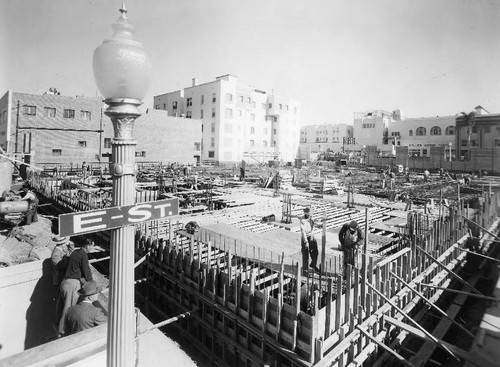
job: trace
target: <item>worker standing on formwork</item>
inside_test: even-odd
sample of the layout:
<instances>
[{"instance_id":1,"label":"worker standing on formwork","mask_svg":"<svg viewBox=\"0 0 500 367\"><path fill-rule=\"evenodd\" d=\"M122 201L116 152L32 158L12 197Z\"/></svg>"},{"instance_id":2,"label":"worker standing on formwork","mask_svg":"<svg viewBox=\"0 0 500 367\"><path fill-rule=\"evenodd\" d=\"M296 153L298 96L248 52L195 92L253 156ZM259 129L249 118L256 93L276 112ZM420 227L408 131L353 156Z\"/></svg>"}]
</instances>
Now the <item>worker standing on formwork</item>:
<instances>
[{"instance_id":1,"label":"worker standing on formwork","mask_svg":"<svg viewBox=\"0 0 500 367\"><path fill-rule=\"evenodd\" d=\"M355 260L357 257L357 250L362 244L364 240L364 236L363 232L356 221L352 220L348 225L347 223L343 225L339 233L339 238L341 249L343 252L343 270L344 278L346 275L347 265L349 264L355 267Z\"/></svg>"},{"instance_id":2,"label":"worker standing on formwork","mask_svg":"<svg viewBox=\"0 0 500 367\"><path fill-rule=\"evenodd\" d=\"M310 212L310 208L304 208L304 214L300 220L301 238L302 267L305 273L309 267L318 272L319 272L319 268L317 266L318 250L317 241L312 231L314 227L314 223ZM311 262L308 266L309 255L311 258Z\"/></svg>"},{"instance_id":3,"label":"worker standing on formwork","mask_svg":"<svg viewBox=\"0 0 500 367\"><path fill-rule=\"evenodd\" d=\"M386 174L384 170L382 170L380 174L381 186L382 189L385 189L386 185Z\"/></svg>"}]
</instances>

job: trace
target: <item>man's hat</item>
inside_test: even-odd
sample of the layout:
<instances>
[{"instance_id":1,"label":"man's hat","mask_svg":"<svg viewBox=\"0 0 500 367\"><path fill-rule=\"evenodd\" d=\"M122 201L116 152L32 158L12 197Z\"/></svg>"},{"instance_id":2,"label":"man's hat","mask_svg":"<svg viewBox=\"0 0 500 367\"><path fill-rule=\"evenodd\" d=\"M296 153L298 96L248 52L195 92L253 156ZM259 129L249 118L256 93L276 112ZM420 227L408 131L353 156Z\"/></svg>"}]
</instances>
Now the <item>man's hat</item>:
<instances>
[{"instance_id":1,"label":"man's hat","mask_svg":"<svg viewBox=\"0 0 500 367\"><path fill-rule=\"evenodd\" d=\"M356 229L358 228L358 224L357 222L353 220L353 221L350 222L349 227L352 229Z\"/></svg>"},{"instance_id":2,"label":"man's hat","mask_svg":"<svg viewBox=\"0 0 500 367\"><path fill-rule=\"evenodd\" d=\"M53 242L57 245L65 243L68 241L68 237L56 235L52 239Z\"/></svg>"},{"instance_id":3,"label":"man's hat","mask_svg":"<svg viewBox=\"0 0 500 367\"><path fill-rule=\"evenodd\" d=\"M305 207L304 209L303 207L303 211L306 213L309 213L310 212L310 208L309 207Z\"/></svg>"},{"instance_id":4,"label":"man's hat","mask_svg":"<svg viewBox=\"0 0 500 367\"><path fill-rule=\"evenodd\" d=\"M100 293L102 289L102 287L98 286L97 282L92 280L92 281L87 282L82 286L80 290L78 290L78 293L83 296L91 296L95 294Z\"/></svg>"}]
</instances>

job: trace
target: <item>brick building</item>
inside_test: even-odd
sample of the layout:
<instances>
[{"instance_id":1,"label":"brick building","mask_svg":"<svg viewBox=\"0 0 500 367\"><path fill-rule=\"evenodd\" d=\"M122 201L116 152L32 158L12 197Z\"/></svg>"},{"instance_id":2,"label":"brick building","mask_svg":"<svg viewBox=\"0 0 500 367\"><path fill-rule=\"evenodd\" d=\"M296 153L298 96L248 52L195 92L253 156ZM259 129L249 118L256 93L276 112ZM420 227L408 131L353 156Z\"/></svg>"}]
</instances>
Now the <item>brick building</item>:
<instances>
[{"instance_id":1,"label":"brick building","mask_svg":"<svg viewBox=\"0 0 500 367\"><path fill-rule=\"evenodd\" d=\"M0 99L0 147L13 158L37 165L66 164L88 162L107 162L111 155L111 142L114 135L111 121L104 113L106 107L100 98L79 96L73 97L59 95L56 91L52 90L41 95L11 92L9 89ZM164 111L148 111L136 120L134 127L134 137L137 142L136 161L160 161L164 162L195 163L199 161L201 140L201 120L170 117Z\"/></svg>"}]
</instances>

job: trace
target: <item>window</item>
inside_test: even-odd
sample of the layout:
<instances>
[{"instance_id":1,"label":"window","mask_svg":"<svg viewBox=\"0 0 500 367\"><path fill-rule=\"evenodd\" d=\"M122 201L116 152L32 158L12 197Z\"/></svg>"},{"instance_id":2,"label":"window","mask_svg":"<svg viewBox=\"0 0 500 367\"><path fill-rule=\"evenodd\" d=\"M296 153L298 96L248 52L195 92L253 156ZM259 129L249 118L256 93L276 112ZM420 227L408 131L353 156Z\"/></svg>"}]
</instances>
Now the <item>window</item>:
<instances>
[{"instance_id":1,"label":"window","mask_svg":"<svg viewBox=\"0 0 500 367\"><path fill-rule=\"evenodd\" d=\"M26 115L31 115L35 116L36 114L36 106L25 105L23 114Z\"/></svg>"},{"instance_id":2,"label":"window","mask_svg":"<svg viewBox=\"0 0 500 367\"><path fill-rule=\"evenodd\" d=\"M203 106L204 102L204 95L201 95L201 103Z\"/></svg>"},{"instance_id":3,"label":"window","mask_svg":"<svg viewBox=\"0 0 500 367\"><path fill-rule=\"evenodd\" d=\"M215 152L213 151L208 151L208 157L210 158L214 158L215 156Z\"/></svg>"},{"instance_id":4,"label":"window","mask_svg":"<svg viewBox=\"0 0 500 367\"><path fill-rule=\"evenodd\" d=\"M250 127L250 134L255 134L255 127Z\"/></svg>"},{"instance_id":5,"label":"window","mask_svg":"<svg viewBox=\"0 0 500 367\"><path fill-rule=\"evenodd\" d=\"M78 146L81 147L87 147L87 142L85 141L78 141Z\"/></svg>"},{"instance_id":6,"label":"window","mask_svg":"<svg viewBox=\"0 0 500 367\"><path fill-rule=\"evenodd\" d=\"M231 93L227 93L226 96L226 102L233 102L233 95Z\"/></svg>"},{"instance_id":7,"label":"window","mask_svg":"<svg viewBox=\"0 0 500 367\"><path fill-rule=\"evenodd\" d=\"M250 140L250 146L253 147L254 147L255 143L254 140Z\"/></svg>"},{"instance_id":8,"label":"window","mask_svg":"<svg viewBox=\"0 0 500 367\"><path fill-rule=\"evenodd\" d=\"M399 137L400 135L400 133L398 132L391 132L391 136L395 136Z\"/></svg>"},{"instance_id":9,"label":"window","mask_svg":"<svg viewBox=\"0 0 500 367\"><path fill-rule=\"evenodd\" d=\"M52 156L61 156L62 154L62 150L60 149L52 149Z\"/></svg>"},{"instance_id":10,"label":"window","mask_svg":"<svg viewBox=\"0 0 500 367\"><path fill-rule=\"evenodd\" d=\"M254 101L252 101L252 107L255 108L256 106L256 102Z\"/></svg>"},{"instance_id":11,"label":"window","mask_svg":"<svg viewBox=\"0 0 500 367\"><path fill-rule=\"evenodd\" d=\"M213 137L211 138L211 142L210 146L211 148L215 147L215 138Z\"/></svg>"},{"instance_id":12,"label":"window","mask_svg":"<svg viewBox=\"0 0 500 367\"><path fill-rule=\"evenodd\" d=\"M241 94L239 97L239 102L244 102L244 98Z\"/></svg>"},{"instance_id":13,"label":"window","mask_svg":"<svg viewBox=\"0 0 500 367\"><path fill-rule=\"evenodd\" d=\"M279 104L279 109L282 110L283 105L281 104Z\"/></svg>"},{"instance_id":14,"label":"window","mask_svg":"<svg viewBox=\"0 0 500 367\"><path fill-rule=\"evenodd\" d=\"M440 127L438 126L433 126L430 131L430 135L442 135L442 132Z\"/></svg>"},{"instance_id":15,"label":"window","mask_svg":"<svg viewBox=\"0 0 500 367\"><path fill-rule=\"evenodd\" d=\"M494 142L494 147L496 147L496 148L500 147L500 139L495 139Z\"/></svg>"},{"instance_id":16,"label":"window","mask_svg":"<svg viewBox=\"0 0 500 367\"><path fill-rule=\"evenodd\" d=\"M215 117L216 115L215 108L212 108L212 117Z\"/></svg>"},{"instance_id":17,"label":"window","mask_svg":"<svg viewBox=\"0 0 500 367\"><path fill-rule=\"evenodd\" d=\"M466 147L468 145L468 141L466 140L461 140L461 145L462 147Z\"/></svg>"},{"instance_id":18,"label":"window","mask_svg":"<svg viewBox=\"0 0 500 367\"><path fill-rule=\"evenodd\" d=\"M187 99L187 107L193 106L192 105L192 98L190 97L188 98Z\"/></svg>"},{"instance_id":19,"label":"window","mask_svg":"<svg viewBox=\"0 0 500 367\"><path fill-rule=\"evenodd\" d=\"M81 116L83 120L90 121L91 121L91 112L89 111L83 111L82 109L81 114Z\"/></svg>"},{"instance_id":20,"label":"window","mask_svg":"<svg viewBox=\"0 0 500 367\"><path fill-rule=\"evenodd\" d=\"M253 121L255 121L255 114L251 114L250 116L250 120Z\"/></svg>"},{"instance_id":21,"label":"window","mask_svg":"<svg viewBox=\"0 0 500 367\"><path fill-rule=\"evenodd\" d=\"M211 132L215 132L215 123L212 123L211 126Z\"/></svg>"},{"instance_id":22,"label":"window","mask_svg":"<svg viewBox=\"0 0 500 367\"><path fill-rule=\"evenodd\" d=\"M289 107L287 104L285 107L286 111L289 111Z\"/></svg>"},{"instance_id":23,"label":"window","mask_svg":"<svg viewBox=\"0 0 500 367\"><path fill-rule=\"evenodd\" d=\"M276 147L277 146L277 142L275 141L273 141L273 147Z\"/></svg>"},{"instance_id":24,"label":"window","mask_svg":"<svg viewBox=\"0 0 500 367\"><path fill-rule=\"evenodd\" d=\"M172 104L172 109L175 110L176 110L178 106L178 102L177 101L173 101Z\"/></svg>"},{"instance_id":25,"label":"window","mask_svg":"<svg viewBox=\"0 0 500 367\"><path fill-rule=\"evenodd\" d=\"M216 93L213 93L212 98L212 102L215 103L216 101Z\"/></svg>"},{"instance_id":26,"label":"window","mask_svg":"<svg viewBox=\"0 0 500 367\"><path fill-rule=\"evenodd\" d=\"M272 106L272 103L269 103L268 105L268 109L269 107L271 110Z\"/></svg>"},{"instance_id":27,"label":"window","mask_svg":"<svg viewBox=\"0 0 500 367\"><path fill-rule=\"evenodd\" d=\"M264 135L267 135L268 134L268 130L269 129L265 128L263 130Z\"/></svg>"},{"instance_id":28,"label":"window","mask_svg":"<svg viewBox=\"0 0 500 367\"><path fill-rule=\"evenodd\" d=\"M421 127L417 128L416 132L416 136L425 136L426 134L426 129L424 127Z\"/></svg>"},{"instance_id":29,"label":"window","mask_svg":"<svg viewBox=\"0 0 500 367\"><path fill-rule=\"evenodd\" d=\"M192 111L187 111L186 114L186 118L192 118Z\"/></svg>"},{"instance_id":30,"label":"window","mask_svg":"<svg viewBox=\"0 0 500 367\"><path fill-rule=\"evenodd\" d=\"M194 142L194 150L196 151L200 151L201 149L201 143L199 142Z\"/></svg>"},{"instance_id":31,"label":"window","mask_svg":"<svg viewBox=\"0 0 500 367\"><path fill-rule=\"evenodd\" d=\"M265 139L263 142L263 147L267 147L267 142Z\"/></svg>"},{"instance_id":32,"label":"window","mask_svg":"<svg viewBox=\"0 0 500 367\"><path fill-rule=\"evenodd\" d=\"M111 142L111 138L104 138L104 148L110 148L112 147Z\"/></svg>"},{"instance_id":33,"label":"window","mask_svg":"<svg viewBox=\"0 0 500 367\"><path fill-rule=\"evenodd\" d=\"M454 135L455 133L455 126L449 125L451 126L447 126L445 130L445 135Z\"/></svg>"},{"instance_id":34,"label":"window","mask_svg":"<svg viewBox=\"0 0 500 367\"><path fill-rule=\"evenodd\" d=\"M413 136L413 131L411 130L409 130L409 136Z\"/></svg>"},{"instance_id":35,"label":"window","mask_svg":"<svg viewBox=\"0 0 500 367\"><path fill-rule=\"evenodd\" d=\"M47 117L55 117L56 115L56 109L54 108L48 107L44 107L44 116Z\"/></svg>"},{"instance_id":36,"label":"window","mask_svg":"<svg viewBox=\"0 0 500 367\"><path fill-rule=\"evenodd\" d=\"M204 113L203 109L201 110L200 111L200 118L203 119L204 117Z\"/></svg>"},{"instance_id":37,"label":"window","mask_svg":"<svg viewBox=\"0 0 500 367\"><path fill-rule=\"evenodd\" d=\"M242 110L239 110L239 116L241 117L243 115Z\"/></svg>"},{"instance_id":38,"label":"window","mask_svg":"<svg viewBox=\"0 0 500 367\"><path fill-rule=\"evenodd\" d=\"M225 111L225 117L228 118L232 118L233 116L233 110L229 108L226 108Z\"/></svg>"},{"instance_id":39,"label":"window","mask_svg":"<svg viewBox=\"0 0 500 367\"><path fill-rule=\"evenodd\" d=\"M251 97L247 97L247 101L250 105L251 101Z\"/></svg>"},{"instance_id":40,"label":"window","mask_svg":"<svg viewBox=\"0 0 500 367\"><path fill-rule=\"evenodd\" d=\"M64 109L64 112L63 117L66 118L74 119L74 115L75 111L70 109Z\"/></svg>"},{"instance_id":41,"label":"window","mask_svg":"<svg viewBox=\"0 0 500 367\"><path fill-rule=\"evenodd\" d=\"M277 129L273 129L273 134L276 135L277 133Z\"/></svg>"},{"instance_id":42,"label":"window","mask_svg":"<svg viewBox=\"0 0 500 367\"><path fill-rule=\"evenodd\" d=\"M135 157L140 157L145 158L146 156L146 151L136 151L135 153Z\"/></svg>"},{"instance_id":43,"label":"window","mask_svg":"<svg viewBox=\"0 0 500 367\"><path fill-rule=\"evenodd\" d=\"M163 106L164 109L168 108L166 107L166 103L164 103Z\"/></svg>"}]
</instances>

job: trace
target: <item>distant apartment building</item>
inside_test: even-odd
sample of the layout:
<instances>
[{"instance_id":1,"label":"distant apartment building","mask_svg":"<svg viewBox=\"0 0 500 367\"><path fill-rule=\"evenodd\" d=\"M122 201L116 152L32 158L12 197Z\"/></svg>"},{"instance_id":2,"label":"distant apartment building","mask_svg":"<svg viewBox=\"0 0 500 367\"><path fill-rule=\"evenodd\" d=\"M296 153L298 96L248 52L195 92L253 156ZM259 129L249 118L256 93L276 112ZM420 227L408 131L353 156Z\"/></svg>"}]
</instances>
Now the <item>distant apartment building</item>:
<instances>
[{"instance_id":1,"label":"distant apartment building","mask_svg":"<svg viewBox=\"0 0 500 367\"><path fill-rule=\"evenodd\" d=\"M431 147L446 147L449 151L449 143L451 143L452 154L454 154L455 146L455 122L456 116L437 116L435 117L409 118L390 121L389 125L388 144L392 144L396 146L407 146L409 154L413 156L429 156Z\"/></svg>"},{"instance_id":2,"label":"distant apartment building","mask_svg":"<svg viewBox=\"0 0 500 367\"><path fill-rule=\"evenodd\" d=\"M393 146L407 146L409 153L414 156L429 156L431 147L448 147L451 142L453 153L455 148L455 122L456 116L444 116L413 118L406 118L400 110L389 111L379 110L373 110L364 112L358 112L354 114L354 138L357 146L357 150L362 150L364 146L376 146L381 155L391 154L393 151Z\"/></svg>"},{"instance_id":3,"label":"distant apartment building","mask_svg":"<svg viewBox=\"0 0 500 367\"><path fill-rule=\"evenodd\" d=\"M297 156L300 132L300 106L298 102L291 99L278 96L239 82L237 77L232 75L224 75L217 78L213 81L200 84L194 78L191 86L179 91L171 92L154 97L154 108L158 110L166 110L170 116L183 116L187 119L202 119L202 130L201 160L205 162L237 162L245 159L251 162L279 159L283 161L293 161Z\"/></svg>"},{"instance_id":4,"label":"distant apartment building","mask_svg":"<svg viewBox=\"0 0 500 367\"><path fill-rule=\"evenodd\" d=\"M346 124L324 124L322 125L309 125L301 127L300 134L299 158L308 160L315 159L319 153L324 152L329 150L333 152L343 152L346 145L356 144L353 137L353 126Z\"/></svg>"},{"instance_id":5,"label":"distant apartment building","mask_svg":"<svg viewBox=\"0 0 500 367\"><path fill-rule=\"evenodd\" d=\"M111 158L111 144L114 134L111 121L104 113L106 107L100 98L79 96L74 97L62 96L53 91L40 95L13 92L9 90L0 99L0 147L11 156L28 163L39 165L48 164L63 164L89 162L108 162ZM200 160L201 142L201 120L169 117L167 113L160 111L148 111L136 120L134 126L134 138L137 142L136 151L136 161L154 161L188 163L195 163Z\"/></svg>"}]
</instances>

